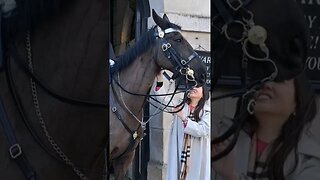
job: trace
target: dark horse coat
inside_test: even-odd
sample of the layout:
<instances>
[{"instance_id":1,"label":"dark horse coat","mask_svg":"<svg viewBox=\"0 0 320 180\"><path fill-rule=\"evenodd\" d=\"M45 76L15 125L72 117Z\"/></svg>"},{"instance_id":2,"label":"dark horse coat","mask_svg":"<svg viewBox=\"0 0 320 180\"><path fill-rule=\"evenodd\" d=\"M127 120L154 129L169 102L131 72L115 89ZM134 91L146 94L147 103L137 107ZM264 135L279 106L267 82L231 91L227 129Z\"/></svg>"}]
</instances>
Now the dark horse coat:
<instances>
[{"instance_id":1,"label":"dark horse coat","mask_svg":"<svg viewBox=\"0 0 320 180\"><path fill-rule=\"evenodd\" d=\"M5 60L4 65L0 72L0 95L14 131L17 141L20 145L23 153L34 171L38 179L54 180L58 179L65 180L79 179L80 173L83 179L101 179L105 174L105 148L107 141L107 122L108 117L107 104L107 67L108 17L109 7L106 0L95 0L91 1L83 0L60 1L28 0L16 0L17 6L11 17L3 21ZM0 179L8 179L21 180L25 178L19 167L9 155L8 150L8 144L2 129L0 129ZM32 62L33 74L39 78L30 80L29 63ZM28 30L30 35L30 43L27 39Z\"/></svg>"}]
</instances>

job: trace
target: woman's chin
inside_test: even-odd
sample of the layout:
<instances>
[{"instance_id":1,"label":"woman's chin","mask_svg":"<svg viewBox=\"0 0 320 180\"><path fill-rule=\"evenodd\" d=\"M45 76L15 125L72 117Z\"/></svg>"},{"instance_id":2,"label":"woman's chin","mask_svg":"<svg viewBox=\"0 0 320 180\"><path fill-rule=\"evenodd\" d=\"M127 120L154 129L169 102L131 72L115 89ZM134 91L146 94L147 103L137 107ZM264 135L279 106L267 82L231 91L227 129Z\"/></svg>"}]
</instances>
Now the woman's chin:
<instances>
[{"instance_id":1,"label":"woman's chin","mask_svg":"<svg viewBox=\"0 0 320 180\"><path fill-rule=\"evenodd\" d=\"M268 112L272 112L273 108L274 110L274 106L273 106L269 103L267 102L269 101L263 101L265 102L259 101L261 102L256 102L256 104L254 108L255 113L259 113L259 112L263 113Z\"/></svg>"}]
</instances>

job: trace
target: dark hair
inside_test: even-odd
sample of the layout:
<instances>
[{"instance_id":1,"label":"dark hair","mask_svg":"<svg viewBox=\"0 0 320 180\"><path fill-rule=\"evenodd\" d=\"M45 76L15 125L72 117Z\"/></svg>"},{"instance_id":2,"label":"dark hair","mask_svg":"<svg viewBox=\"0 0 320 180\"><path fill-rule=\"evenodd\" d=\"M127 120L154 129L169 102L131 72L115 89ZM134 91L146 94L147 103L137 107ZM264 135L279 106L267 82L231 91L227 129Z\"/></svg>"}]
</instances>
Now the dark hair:
<instances>
[{"instance_id":1,"label":"dark hair","mask_svg":"<svg viewBox=\"0 0 320 180\"><path fill-rule=\"evenodd\" d=\"M298 158L297 153L297 146L302 133L304 128L307 123L312 121L316 114L317 108L316 106L315 95L306 77L303 73L294 78L295 98L296 102L295 115L290 115L287 120L282 127L280 134L274 142L271 150L268 156L267 161L267 174L269 179L281 180L285 179L283 174L284 164L289 155L293 150L295 153L295 164L292 168L290 174L294 171L297 165ZM246 126L245 126L250 134L254 133L257 126L257 121L253 116L249 116Z\"/></svg>"},{"instance_id":2,"label":"dark hair","mask_svg":"<svg viewBox=\"0 0 320 180\"><path fill-rule=\"evenodd\" d=\"M201 99L199 101L196 107L195 108L193 115L194 114L195 121L197 122L201 120L201 116L200 114L203 109L206 102L209 98L209 88L205 85L203 86L202 87L203 91L203 95ZM190 98L187 98L187 104L190 104L191 100Z\"/></svg>"}]
</instances>

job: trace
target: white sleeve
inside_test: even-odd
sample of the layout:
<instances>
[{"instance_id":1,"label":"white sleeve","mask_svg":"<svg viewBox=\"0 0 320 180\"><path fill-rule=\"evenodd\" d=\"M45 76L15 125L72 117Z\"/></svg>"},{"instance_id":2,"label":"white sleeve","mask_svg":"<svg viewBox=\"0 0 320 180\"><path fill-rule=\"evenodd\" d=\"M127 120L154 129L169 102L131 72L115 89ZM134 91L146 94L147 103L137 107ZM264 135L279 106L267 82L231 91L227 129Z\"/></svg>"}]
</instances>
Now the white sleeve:
<instances>
[{"instance_id":1,"label":"white sleeve","mask_svg":"<svg viewBox=\"0 0 320 180\"><path fill-rule=\"evenodd\" d=\"M211 120L210 115L210 111L205 111L199 122L191 121L193 120L188 120L187 124L184 130L185 133L195 137L200 137L209 136L210 134L210 126Z\"/></svg>"},{"instance_id":2,"label":"white sleeve","mask_svg":"<svg viewBox=\"0 0 320 180\"><path fill-rule=\"evenodd\" d=\"M292 177L292 180L319 180L320 178L320 161L318 158L312 157L307 157L309 158L305 158L298 173Z\"/></svg>"}]
</instances>

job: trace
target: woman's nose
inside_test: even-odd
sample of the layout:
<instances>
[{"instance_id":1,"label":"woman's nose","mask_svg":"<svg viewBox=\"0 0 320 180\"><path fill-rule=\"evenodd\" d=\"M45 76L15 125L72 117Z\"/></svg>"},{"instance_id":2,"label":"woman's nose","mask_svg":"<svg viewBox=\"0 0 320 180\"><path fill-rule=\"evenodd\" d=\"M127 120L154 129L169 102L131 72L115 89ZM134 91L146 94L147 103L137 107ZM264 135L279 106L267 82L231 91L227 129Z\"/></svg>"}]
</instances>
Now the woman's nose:
<instances>
[{"instance_id":1,"label":"woman's nose","mask_svg":"<svg viewBox=\"0 0 320 180\"><path fill-rule=\"evenodd\" d=\"M272 89L272 86L273 82L266 82L262 84L261 89L265 89L270 90Z\"/></svg>"}]
</instances>

